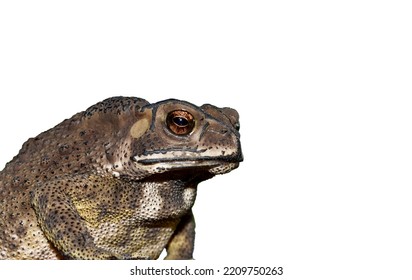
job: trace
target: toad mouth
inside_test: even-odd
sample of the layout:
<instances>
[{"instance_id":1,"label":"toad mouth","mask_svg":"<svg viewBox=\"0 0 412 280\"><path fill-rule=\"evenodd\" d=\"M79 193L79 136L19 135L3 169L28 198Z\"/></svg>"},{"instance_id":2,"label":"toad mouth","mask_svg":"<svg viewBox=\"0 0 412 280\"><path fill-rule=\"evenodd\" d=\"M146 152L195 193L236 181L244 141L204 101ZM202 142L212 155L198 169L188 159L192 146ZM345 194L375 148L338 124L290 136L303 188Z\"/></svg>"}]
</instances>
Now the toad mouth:
<instances>
[{"instance_id":1,"label":"toad mouth","mask_svg":"<svg viewBox=\"0 0 412 280\"><path fill-rule=\"evenodd\" d=\"M133 158L136 163L151 169L155 169L157 174L164 174L162 176L169 176L171 178L179 178L183 175L193 179L194 178L201 178L205 180L219 174L224 174L238 167L240 161L244 160L241 155L236 157L203 157L195 158L191 157L183 158L143 158L143 159L136 157Z\"/></svg>"},{"instance_id":2,"label":"toad mouth","mask_svg":"<svg viewBox=\"0 0 412 280\"><path fill-rule=\"evenodd\" d=\"M206 149L199 149L201 150L196 149L180 150L172 150L164 151L164 150L153 152L148 153L141 155L137 155L131 158L133 161L139 164L146 165L160 164L162 163L167 164L189 166L189 165L196 166L204 166L219 165L227 163L238 163L244 160L242 156L238 149L229 149L223 152L217 153L213 151Z\"/></svg>"},{"instance_id":3,"label":"toad mouth","mask_svg":"<svg viewBox=\"0 0 412 280\"><path fill-rule=\"evenodd\" d=\"M133 157L133 161L143 165L148 165L166 163L164 164L170 163L174 165L191 166L215 166L220 165L226 163L237 163L242 161L244 157L237 155L231 156L210 156L188 157L149 157L151 158L143 157Z\"/></svg>"}]
</instances>

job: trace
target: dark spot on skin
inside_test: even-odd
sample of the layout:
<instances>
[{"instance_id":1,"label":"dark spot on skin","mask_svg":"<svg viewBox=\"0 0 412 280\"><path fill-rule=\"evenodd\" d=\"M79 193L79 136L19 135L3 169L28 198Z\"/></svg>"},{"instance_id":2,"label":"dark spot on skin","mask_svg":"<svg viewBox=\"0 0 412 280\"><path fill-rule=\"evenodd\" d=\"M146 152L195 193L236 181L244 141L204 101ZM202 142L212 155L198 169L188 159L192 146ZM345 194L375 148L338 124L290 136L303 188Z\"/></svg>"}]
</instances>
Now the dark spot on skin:
<instances>
[{"instance_id":1,"label":"dark spot on skin","mask_svg":"<svg viewBox=\"0 0 412 280\"><path fill-rule=\"evenodd\" d=\"M50 228L54 228L58 222L58 215L57 211L50 211L46 217L45 220L45 224Z\"/></svg>"},{"instance_id":2,"label":"dark spot on skin","mask_svg":"<svg viewBox=\"0 0 412 280\"><path fill-rule=\"evenodd\" d=\"M50 162L50 160L49 156L45 155L47 156L43 156L41 160L40 164L44 166L48 165Z\"/></svg>"},{"instance_id":3,"label":"dark spot on skin","mask_svg":"<svg viewBox=\"0 0 412 280\"><path fill-rule=\"evenodd\" d=\"M56 240L61 240L65 238L65 234L61 231L57 231L55 235Z\"/></svg>"},{"instance_id":4,"label":"dark spot on skin","mask_svg":"<svg viewBox=\"0 0 412 280\"><path fill-rule=\"evenodd\" d=\"M87 243L88 237L89 235L87 233L83 233L83 232L78 234L76 239L77 243L76 245L80 247L85 247L86 243Z\"/></svg>"},{"instance_id":5,"label":"dark spot on skin","mask_svg":"<svg viewBox=\"0 0 412 280\"><path fill-rule=\"evenodd\" d=\"M17 236L19 236L19 238L23 238L27 233L27 228L22 221L21 221L18 226L17 225L16 232Z\"/></svg>"},{"instance_id":6,"label":"dark spot on skin","mask_svg":"<svg viewBox=\"0 0 412 280\"><path fill-rule=\"evenodd\" d=\"M46 195L40 195L38 199L37 200L39 205L39 209L45 209L47 207L48 199Z\"/></svg>"},{"instance_id":7,"label":"dark spot on skin","mask_svg":"<svg viewBox=\"0 0 412 280\"><path fill-rule=\"evenodd\" d=\"M20 184L21 181L19 176L15 176L17 177L14 177L12 183L14 183L12 184L16 186Z\"/></svg>"},{"instance_id":8,"label":"dark spot on skin","mask_svg":"<svg viewBox=\"0 0 412 280\"><path fill-rule=\"evenodd\" d=\"M59 144L58 150L61 155L68 155L66 154L70 153L70 146L67 144L61 144L60 146Z\"/></svg>"},{"instance_id":9,"label":"dark spot on skin","mask_svg":"<svg viewBox=\"0 0 412 280\"><path fill-rule=\"evenodd\" d=\"M101 221L106 218L106 217L112 215L113 213L108 209L110 209L109 206L105 205L102 205L100 208L99 214L98 216L98 220Z\"/></svg>"}]
</instances>

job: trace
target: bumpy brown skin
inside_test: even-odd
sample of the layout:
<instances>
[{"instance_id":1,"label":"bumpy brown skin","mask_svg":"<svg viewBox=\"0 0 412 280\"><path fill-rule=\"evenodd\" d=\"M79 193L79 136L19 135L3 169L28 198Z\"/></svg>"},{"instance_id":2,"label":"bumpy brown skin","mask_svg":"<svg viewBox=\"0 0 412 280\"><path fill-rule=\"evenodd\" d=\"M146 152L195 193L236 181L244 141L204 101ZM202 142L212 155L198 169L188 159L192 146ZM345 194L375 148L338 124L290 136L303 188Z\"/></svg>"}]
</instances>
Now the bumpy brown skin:
<instances>
[{"instance_id":1,"label":"bumpy brown skin","mask_svg":"<svg viewBox=\"0 0 412 280\"><path fill-rule=\"evenodd\" d=\"M237 111L229 108L220 108L210 105L198 107L187 102L172 99L152 104L142 99L130 97L115 97L103 101L78 114L49 130L25 142L19 154L0 172L0 259L157 259L165 247L167 251L167 259L192 259L195 225L191 209L195 200L197 184L218 174L226 173L237 167L242 158L238 131L239 127Z\"/></svg>"}]
</instances>

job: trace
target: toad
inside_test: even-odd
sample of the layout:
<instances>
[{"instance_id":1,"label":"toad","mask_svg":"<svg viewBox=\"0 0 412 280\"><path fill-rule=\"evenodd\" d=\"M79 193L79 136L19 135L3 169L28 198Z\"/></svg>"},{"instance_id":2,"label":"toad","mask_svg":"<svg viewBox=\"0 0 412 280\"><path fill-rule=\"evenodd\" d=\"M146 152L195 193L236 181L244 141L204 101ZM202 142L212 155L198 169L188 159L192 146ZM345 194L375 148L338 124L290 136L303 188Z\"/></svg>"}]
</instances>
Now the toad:
<instances>
[{"instance_id":1,"label":"toad","mask_svg":"<svg viewBox=\"0 0 412 280\"><path fill-rule=\"evenodd\" d=\"M191 259L193 255L195 231L195 224L191 208L195 201L198 184L219 174L224 174L238 167L243 158L240 143L238 112L230 108L219 108L209 104L198 107L188 102L171 99L152 104L143 99L134 97L113 97L98 103L66 120L24 143L18 154L7 164L0 174L0 259L157 259L163 250L167 251L166 259Z\"/></svg>"}]
</instances>

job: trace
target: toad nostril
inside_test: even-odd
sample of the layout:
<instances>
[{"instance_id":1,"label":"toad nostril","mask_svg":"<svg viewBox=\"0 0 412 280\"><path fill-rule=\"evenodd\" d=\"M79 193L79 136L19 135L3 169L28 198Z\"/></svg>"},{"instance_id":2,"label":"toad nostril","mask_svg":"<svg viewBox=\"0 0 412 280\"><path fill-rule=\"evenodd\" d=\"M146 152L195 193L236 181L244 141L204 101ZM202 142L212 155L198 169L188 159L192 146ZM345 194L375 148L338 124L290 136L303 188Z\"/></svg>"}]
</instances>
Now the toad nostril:
<instances>
[{"instance_id":1,"label":"toad nostril","mask_svg":"<svg viewBox=\"0 0 412 280\"><path fill-rule=\"evenodd\" d=\"M240 129L240 125L237 121L236 123L233 124L235 125L233 125L236 130L239 131Z\"/></svg>"}]
</instances>

